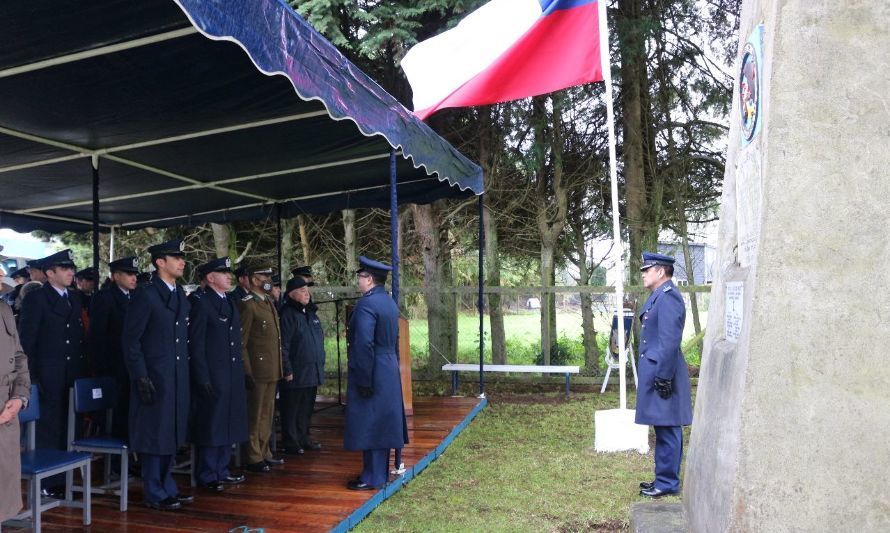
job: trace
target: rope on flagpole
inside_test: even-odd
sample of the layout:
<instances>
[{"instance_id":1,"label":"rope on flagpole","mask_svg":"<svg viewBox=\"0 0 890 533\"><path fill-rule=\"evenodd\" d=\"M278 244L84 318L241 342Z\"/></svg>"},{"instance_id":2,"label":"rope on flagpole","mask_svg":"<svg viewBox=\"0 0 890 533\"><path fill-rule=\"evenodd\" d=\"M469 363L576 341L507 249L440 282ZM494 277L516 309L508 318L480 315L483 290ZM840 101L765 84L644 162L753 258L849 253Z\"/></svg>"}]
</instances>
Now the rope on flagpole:
<instances>
[{"instance_id":1,"label":"rope on flagpole","mask_svg":"<svg viewBox=\"0 0 890 533\"><path fill-rule=\"evenodd\" d=\"M605 97L607 108L607 120L609 143L609 159L614 248L618 257L614 264L615 281L616 312L618 331L620 398L620 409L627 409L626 378L625 372L627 361L623 313L624 289L623 284L624 280L623 243L621 236L619 214L616 144L616 140L614 124L614 110L607 12L607 0L598 0L600 51L603 79L605 86Z\"/></svg>"}]
</instances>

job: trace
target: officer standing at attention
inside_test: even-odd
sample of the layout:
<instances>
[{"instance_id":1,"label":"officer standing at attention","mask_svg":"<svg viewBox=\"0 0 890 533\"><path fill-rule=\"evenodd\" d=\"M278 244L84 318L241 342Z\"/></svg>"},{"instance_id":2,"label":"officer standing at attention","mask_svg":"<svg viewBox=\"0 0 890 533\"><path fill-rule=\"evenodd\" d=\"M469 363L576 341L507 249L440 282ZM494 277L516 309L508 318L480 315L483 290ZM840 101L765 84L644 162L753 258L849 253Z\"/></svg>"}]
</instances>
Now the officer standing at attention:
<instances>
[{"instance_id":1,"label":"officer standing at attention","mask_svg":"<svg viewBox=\"0 0 890 533\"><path fill-rule=\"evenodd\" d=\"M270 472L270 465L282 465L285 459L273 457L269 444L272 437L276 390L278 380L282 378L281 338L278 314L275 303L271 298L273 273L271 267L250 266L246 268L251 283L251 293L239 302L242 342L242 351L248 402L249 437L246 452L247 470L253 472Z\"/></svg>"},{"instance_id":2,"label":"officer standing at attention","mask_svg":"<svg viewBox=\"0 0 890 533\"><path fill-rule=\"evenodd\" d=\"M89 311L91 304L91 299L96 287L98 280L98 273L96 269L92 267L88 267L75 273L75 286L81 299L81 306L84 311Z\"/></svg>"},{"instance_id":3,"label":"officer standing at attention","mask_svg":"<svg viewBox=\"0 0 890 533\"><path fill-rule=\"evenodd\" d=\"M237 285L232 292L236 299L236 301L240 301L247 297L250 293L250 283L249 279L250 277L247 271L246 265L243 264L233 272L237 283Z\"/></svg>"},{"instance_id":4,"label":"officer standing at attention","mask_svg":"<svg viewBox=\"0 0 890 533\"><path fill-rule=\"evenodd\" d=\"M68 391L75 380L81 377L85 363L83 349L83 326L80 299L68 291L76 270L71 250L64 250L41 260L41 265L47 277L47 284L26 294L19 320L21 345L28 356L32 382L38 384L41 395L40 408L41 413L40 422L37 426L36 444L38 448L66 450L68 399ZM46 495L58 497L64 484L64 475L56 475L46 482Z\"/></svg>"},{"instance_id":5,"label":"officer standing at attention","mask_svg":"<svg viewBox=\"0 0 890 533\"><path fill-rule=\"evenodd\" d=\"M363 470L359 477L348 482L347 487L353 490L371 490L381 488L388 481L388 461L390 449L403 447L407 440L400 374L397 356L398 308L384 287L391 266L360 256L360 267L357 272L358 288L362 294L351 315L348 328L348 378L346 420L344 443L346 450L363 450Z\"/></svg>"},{"instance_id":6,"label":"officer standing at attention","mask_svg":"<svg viewBox=\"0 0 890 533\"><path fill-rule=\"evenodd\" d=\"M189 392L188 323L190 305L183 290L175 281L182 276L185 266L183 241L173 240L148 248L155 270L152 280L134 291L124 322L122 344L126 365L131 381L131 400L129 421L130 447L140 454L145 503L149 507L162 510L175 510L193 501L193 496L181 495L172 477L172 470L177 449L185 442L188 423L190 397Z\"/></svg>"},{"instance_id":7,"label":"officer standing at attention","mask_svg":"<svg viewBox=\"0 0 890 533\"><path fill-rule=\"evenodd\" d=\"M298 276L288 281L286 288L287 300L281 312L282 345L285 379L281 387L281 397L282 425L285 453L297 455L302 455L306 449L318 451L322 448L320 444L309 439L309 430L317 393L317 387L323 383L325 359L324 342L324 332L317 314L317 306L311 302L310 286L315 285Z\"/></svg>"},{"instance_id":8,"label":"officer standing at attention","mask_svg":"<svg viewBox=\"0 0 890 533\"><path fill-rule=\"evenodd\" d=\"M14 271L8 276L13 280L14 283L12 291L3 296L3 299L12 307L15 303L24 284L30 281L30 276L27 267L22 268Z\"/></svg>"},{"instance_id":9,"label":"officer standing at attention","mask_svg":"<svg viewBox=\"0 0 890 533\"><path fill-rule=\"evenodd\" d=\"M225 485L239 484L245 480L243 475L232 476L228 468L233 444L247 441L247 405L241 349L241 330L240 317L234 296L228 293L232 285L231 261L226 257L210 261L198 268L207 287L193 293L189 330L189 347L194 410L192 441L197 446L196 473L198 482L202 487L214 491L222 491Z\"/></svg>"},{"instance_id":10,"label":"officer standing at attention","mask_svg":"<svg viewBox=\"0 0 890 533\"><path fill-rule=\"evenodd\" d=\"M109 265L112 281L110 286L97 292L92 299L90 337L95 359L95 365L98 375L114 377L118 387L117 404L113 409L112 436L127 441L129 437L128 424L130 397L130 380L124 360L122 348L122 332L129 303L137 284L136 279L138 272L138 258L131 256L112 261Z\"/></svg>"},{"instance_id":11,"label":"officer standing at attention","mask_svg":"<svg viewBox=\"0 0 890 533\"><path fill-rule=\"evenodd\" d=\"M685 304L682 296L672 281L674 258L660 254L644 252L641 269L644 287L652 291L640 313L641 327L640 356L635 423L654 426L656 436L655 455L655 481L640 483L641 495L653 498L679 493L682 450L682 426L692 424L691 391L687 365L680 348L685 321Z\"/></svg>"}]
</instances>

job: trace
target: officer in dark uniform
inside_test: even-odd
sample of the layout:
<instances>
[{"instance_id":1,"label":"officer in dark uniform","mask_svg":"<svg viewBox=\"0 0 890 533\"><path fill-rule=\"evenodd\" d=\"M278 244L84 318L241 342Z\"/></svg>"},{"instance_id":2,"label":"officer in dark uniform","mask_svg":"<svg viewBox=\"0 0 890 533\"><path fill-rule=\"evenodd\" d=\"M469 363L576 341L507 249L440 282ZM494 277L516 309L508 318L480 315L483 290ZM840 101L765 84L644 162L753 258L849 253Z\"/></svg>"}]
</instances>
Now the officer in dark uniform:
<instances>
[{"instance_id":1,"label":"officer in dark uniform","mask_svg":"<svg viewBox=\"0 0 890 533\"><path fill-rule=\"evenodd\" d=\"M273 300L276 304L276 309L280 312L285 302L285 297L282 290L281 276L278 274L274 274L272 277L272 290L270 294Z\"/></svg>"},{"instance_id":2,"label":"officer in dark uniform","mask_svg":"<svg viewBox=\"0 0 890 533\"><path fill-rule=\"evenodd\" d=\"M683 298L672 281L674 258L660 254L645 252L641 269L644 286L652 292L640 312L641 328L639 375L639 385L637 389L636 424L655 426L656 441L655 450L655 481L640 483L641 495L654 498L679 492L679 479L682 454L682 426L692 424L691 392L687 366L680 348L685 321L685 306Z\"/></svg>"},{"instance_id":3,"label":"officer in dark uniform","mask_svg":"<svg viewBox=\"0 0 890 533\"><path fill-rule=\"evenodd\" d=\"M80 297L82 310L89 312L91 305L91 298L98 282L98 273L96 269L92 267L88 267L75 273L75 285Z\"/></svg>"},{"instance_id":4,"label":"officer in dark uniform","mask_svg":"<svg viewBox=\"0 0 890 533\"><path fill-rule=\"evenodd\" d=\"M129 423L130 447L140 454L145 503L149 507L164 510L174 510L193 501L193 497L180 494L171 474L177 449L185 442L188 425L190 396L189 385L188 320L190 305L182 288L175 281L182 276L185 265L183 241L173 240L148 248L156 270L151 281L137 288L133 295L124 322L122 342L126 366L131 380L131 399Z\"/></svg>"},{"instance_id":5,"label":"officer in dark uniform","mask_svg":"<svg viewBox=\"0 0 890 533\"><path fill-rule=\"evenodd\" d=\"M346 420L344 443L346 450L363 450L363 470L359 477L348 482L347 487L354 490L370 490L382 487L388 479L388 461L390 449L403 447L407 440L399 366L397 356L398 308L384 287L390 266L362 257L357 273L359 290L362 294L351 315L348 332L348 378Z\"/></svg>"},{"instance_id":6,"label":"officer in dark uniform","mask_svg":"<svg viewBox=\"0 0 890 533\"><path fill-rule=\"evenodd\" d=\"M245 263L240 266L233 272L237 283L237 285L232 292L235 297L236 301L240 301L247 297L250 293L250 289L249 274L247 273L248 267Z\"/></svg>"},{"instance_id":7,"label":"officer in dark uniform","mask_svg":"<svg viewBox=\"0 0 890 533\"><path fill-rule=\"evenodd\" d=\"M150 282L152 278L152 272L148 271L138 273L136 277L137 281L137 287L146 284Z\"/></svg>"},{"instance_id":8,"label":"officer in dark uniform","mask_svg":"<svg viewBox=\"0 0 890 533\"><path fill-rule=\"evenodd\" d=\"M64 250L41 260L41 266L47 275L47 282L40 288L26 294L19 320L20 337L23 350L28 356L32 383L38 384L41 395L40 402L40 420L37 426L37 448L67 450L67 429L68 391L75 380L81 377L85 363L83 348L83 326L80 300L68 290L74 276L75 268L72 251ZM57 475L46 482L47 493L53 496L59 496L61 487L64 483L64 475Z\"/></svg>"},{"instance_id":9,"label":"officer in dark uniform","mask_svg":"<svg viewBox=\"0 0 890 533\"><path fill-rule=\"evenodd\" d=\"M26 267L30 280L23 285L20 290L13 307L14 313L18 316L21 311L25 296L31 291L40 288L46 281L46 276L41 265L41 261L46 258L27 260Z\"/></svg>"},{"instance_id":10,"label":"officer in dark uniform","mask_svg":"<svg viewBox=\"0 0 890 533\"><path fill-rule=\"evenodd\" d=\"M122 332L128 307L137 285L138 259L132 256L109 262L112 282L110 286L97 292L92 299L90 338L95 359L94 363L97 375L114 377L118 386L118 397L112 416L112 436L127 441L129 437L128 424L130 397L130 381L122 350Z\"/></svg>"},{"instance_id":11,"label":"officer in dark uniform","mask_svg":"<svg viewBox=\"0 0 890 533\"><path fill-rule=\"evenodd\" d=\"M288 281L286 288L287 300L281 312L282 349L285 379L281 385L282 430L284 439L285 453L302 455L305 449L320 450L322 445L310 440L309 432L318 386L324 382L325 353L324 348L324 332L317 314L317 306L311 302L310 286L314 285L300 275Z\"/></svg>"},{"instance_id":12,"label":"officer in dark uniform","mask_svg":"<svg viewBox=\"0 0 890 533\"><path fill-rule=\"evenodd\" d=\"M17 299L24 284L30 281L29 273L27 267L22 268L14 271L8 276L13 280L14 284L12 290L7 294L2 297L12 308L14 306Z\"/></svg>"},{"instance_id":13,"label":"officer in dark uniform","mask_svg":"<svg viewBox=\"0 0 890 533\"><path fill-rule=\"evenodd\" d=\"M271 465L284 464L284 459L272 456L270 445L273 429L273 421L277 383L282 377L281 335L277 309L271 297L273 273L271 267L251 266L247 268L252 292L238 303L242 330L242 350L248 401L249 435L246 452L247 470L253 472L268 472Z\"/></svg>"},{"instance_id":14,"label":"officer in dark uniform","mask_svg":"<svg viewBox=\"0 0 890 533\"><path fill-rule=\"evenodd\" d=\"M309 265L303 265L295 268L291 270L291 273L294 278L299 277L303 277L309 282L314 283L314 278L311 266Z\"/></svg>"},{"instance_id":15,"label":"officer in dark uniform","mask_svg":"<svg viewBox=\"0 0 890 533\"><path fill-rule=\"evenodd\" d=\"M197 447L196 477L201 486L212 491L222 491L224 485L241 483L245 479L243 475L232 476L228 468L233 444L247 441L247 403L241 349L241 326L237 303L229 291L232 285L230 260L225 257L210 261L199 268L206 285L204 290L193 293L189 332L189 346L194 410L192 440Z\"/></svg>"}]
</instances>

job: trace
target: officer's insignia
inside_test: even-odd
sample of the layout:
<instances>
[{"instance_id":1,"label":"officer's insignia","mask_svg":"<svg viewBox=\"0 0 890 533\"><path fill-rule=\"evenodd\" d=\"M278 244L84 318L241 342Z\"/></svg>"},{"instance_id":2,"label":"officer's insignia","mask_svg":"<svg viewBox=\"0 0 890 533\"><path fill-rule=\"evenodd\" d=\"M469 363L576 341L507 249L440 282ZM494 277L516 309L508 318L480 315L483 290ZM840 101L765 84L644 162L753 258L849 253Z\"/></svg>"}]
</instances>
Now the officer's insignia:
<instances>
[{"instance_id":1,"label":"officer's insignia","mask_svg":"<svg viewBox=\"0 0 890 533\"><path fill-rule=\"evenodd\" d=\"M244 297L243 297L241 301L245 302L249 301L253 299L253 296L249 294Z\"/></svg>"},{"instance_id":2,"label":"officer's insignia","mask_svg":"<svg viewBox=\"0 0 890 533\"><path fill-rule=\"evenodd\" d=\"M672 290L672 287L668 285L663 288L663 292L668 292Z\"/></svg>"},{"instance_id":3,"label":"officer's insignia","mask_svg":"<svg viewBox=\"0 0 890 533\"><path fill-rule=\"evenodd\" d=\"M179 251L184 253L185 249L184 241L180 241L179 246Z\"/></svg>"},{"instance_id":4,"label":"officer's insignia","mask_svg":"<svg viewBox=\"0 0 890 533\"><path fill-rule=\"evenodd\" d=\"M231 260L228 258L226 258L225 262L225 266L229 268L231 267Z\"/></svg>"},{"instance_id":5,"label":"officer's insignia","mask_svg":"<svg viewBox=\"0 0 890 533\"><path fill-rule=\"evenodd\" d=\"M133 257L132 264L133 268L138 268L138 258Z\"/></svg>"},{"instance_id":6,"label":"officer's insignia","mask_svg":"<svg viewBox=\"0 0 890 533\"><path fill-rule=\"evenodd\" d=\"M67 256L68 254L68 257L69 261L73 261L74 258L73 253L73 252L69 250Z\"/></svg>"},{"instance_id":7,"label":"officer's insignia","mask_svg":"<svg viewBox=\"0 0 890 533\"><path fill-rule=\"evenodd\" d=\"M219 320L223 322L227 322L228 321L228 317L219 317Z\"/></svg>"}]
</instances>

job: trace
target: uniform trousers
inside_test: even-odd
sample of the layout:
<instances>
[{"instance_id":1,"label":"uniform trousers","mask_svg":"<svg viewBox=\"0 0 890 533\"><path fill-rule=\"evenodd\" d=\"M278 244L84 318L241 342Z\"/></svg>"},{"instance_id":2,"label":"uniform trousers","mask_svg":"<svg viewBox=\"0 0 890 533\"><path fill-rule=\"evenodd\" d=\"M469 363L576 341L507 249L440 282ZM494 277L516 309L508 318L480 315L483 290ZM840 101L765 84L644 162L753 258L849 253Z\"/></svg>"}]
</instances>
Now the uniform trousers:
<instances>
[{"instance_id":1,"label":"uniform trousers","mask_svg":"<svg viewBox=\"0 0 890 533\"><path fill-rule=\"evenodd\" d=\"M363 450L363 470L359 479L364 483L375 488L379 488L385 485L388 480L389 448L379 449Z\"/></svg>"},{"instance_id":2,"label":"uniform trousers","mask_svg":"<svg viewBox=\"0 0 890 533\"><path fill-rule=\"evenodd\" d=\"M266 382L262 381L257 381L252 389L247 391L248 401L249 434L246 452L246 461L250 464L256 464L272 457L269 444L272 436L272 425L274 414L277 381Z\"/></svg>"},{"instance_id":3,"label":"uniform trousers","mask_svg":"<svg viewBox=\"0 0 890 533\"><path fill-rule=\"evenodd\" d=\"M655 487L661 491L672 492L678 492L680 487L680 469L682 457L683 445L682 441L683 435L681 426L655 426L656 441L655 448Z\"/></svg>"},{"instance_id":4,"label":"uniform trousers","mask_svg":"<svg viewBox=\"0 0 890 533\"><path fill-rule=\"evenodd\" d=\"M159 502L170 497L175 497L180 493L171 474L176 460L174 455L161 455L140 453L140 460L143 484L144 500L148 502Z\"/></svg>"},{"instance_id":5,"label":"uniform trousers","mask_svg":"<svg viewBox=\"0 0 890 533\"><path fill-rule=\"evenodd\" d=\"M309 431L318 387L299 387L295 388L281 388L281 410L283 439L285 448L291 448L304 447L309 444Z\"/></svg>"},{"instance_id":6,"label":"uniform trousers","mask_svg":"<svg viewBox=\"0 0 890 533\"><path fill-rule=\"evenodd\" d=\"M199 483L205 485L211 483L220 481L230 476L228 466L230 461L232 449L232 445L224 445L222 446L198 446L196 453L196 476Z\"/></svg>"}]
</instances>

